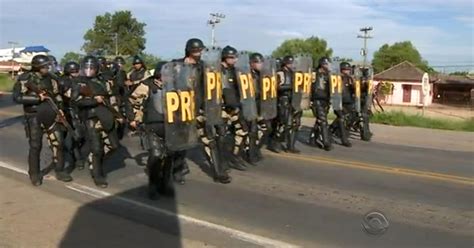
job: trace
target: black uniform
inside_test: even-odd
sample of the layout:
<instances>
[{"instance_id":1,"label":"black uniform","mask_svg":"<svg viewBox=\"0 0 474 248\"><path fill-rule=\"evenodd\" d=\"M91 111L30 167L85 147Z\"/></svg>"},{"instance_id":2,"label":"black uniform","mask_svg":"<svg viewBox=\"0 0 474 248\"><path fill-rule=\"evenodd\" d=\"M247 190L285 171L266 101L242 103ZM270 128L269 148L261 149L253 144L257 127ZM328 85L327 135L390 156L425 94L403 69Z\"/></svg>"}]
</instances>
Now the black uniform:
<instances>
[{"instance_id":1,"label":"black uniform","mask_svg":"<svg viewBox=\"0 0 474 248\"><path fill-rule=\"evenodd\" d=\"M59 91L59 85L57 81L52 79L51 75L43 72L48 66L49 62L47 57L43 55L36 55L32 61L32 71L20 75L13 89L13 98L16 103L23 104L23 108L25 117L25 127L26 135L29 140L29 147L28 162L29 168L28 172L33 185L38 186L42 184L42 173L40 169L40 155L42 147L42 136L46 133L48 142L53 154L53 165L55 169L57 179L64 181L71 181L72 179L64 169L63 138L64 127L55 120L57 115L48 104L56 104L61 110L62 106L62 98ZM41 100L40 96L33 90L33 86L51 99L51 103L46 100Z\"/></svg>"},{"instance_id":2,"label":"black uniform","mask_svg":"<svg viewBox=\"0 0 474 248\"><path fill-rule=\"evenodd\" d=\"M241 170L245 170L248 164L242 159L246 157L246 153L245 146L248 141L249 127L247 123L242 116L239 88L238 89L235 67L227 65L223 62L221 67L223 82L223 99L224 103L222 115L227 124L227 128L226 133L230 134L234 140L230 158L230 166L235 169Z\"/></svg>"},{"instance_id":3,"label":"black uniform","mask_svg":"<svg viewBox=\"0 0 474 248\"><path fill-rule=\"evenodd\" d=\"M343 109L340 111L334 111L336 118L331 125L331 130L340 138L343 145L350 147L351 145L349 138L350 133L349 132L347 121L349 119L354 107L354 100L353 95L355 94L354 83L353 79L350 75L344 74L342 76L342 105Z\"/></svg>"},{"instance_id":4,"label":"black uniform","mask_svg":"<svg viewBox=\"0 0 474 248\"><path fill-rule=\"evenodd\" d=\"M330 104L330 84L329 73L320 67L317 72L315 80L312 85L312 91L311 100L312 102L311 107L313 114L316 118L315 124L311 133L309 143L313 145L318 145L318 139L321 138L320 142L322 146L325 150L332 150L332 141L331 136L328 125L327 116L329 110Z\"/></svg>"},{"instance_id":5,"label":"black uniform","mask_svg":"<svg viewBox=\"0 0 474 248\"><path fill-rule=\"evenodd\" d=\"M104 145L110 152L115 150L119 147L119 142L116 131L116 122L117 116L115 116L110 104L109 93L106 87L106 83L96 76L95 73L98 68L96 58L87 56L84 60L82 70L88 69L93 73L83 73L86 75L79 80L78 86L73 89L72 98L79 109L84 114L87 132L87 139L90 144L92 159L92 176L96 185L100 187L107 187L108 185L106 181L105 174L103 167L103 159L105 154ZM101 103L94 97L102 96L103 102Z\"/></svg>"},{"instance_id":6,"label":"black uniform","mask_svg":"<svg viewBox=\"0 0 474 248\"><path fill-rule=\"evenodd\" d=\"M160 62L156 67L154 76L144 80L136 87L135 91L131 92L131 96L141 99L139 109L143 111L143 115L137 115L128 107L127 115L130 122L135 121L141 124L140 130L145 133L143 142L144 148L149 152L147 164L149 183L148 194L151 199L158 199L158 192L166 194L173 194L173 190L171 176L174 163L180 160L180 153L166 151L165 142L165 133L164 122L165 120L163 107L163 89L161 83L159 71L165 62Z\"/></svg>"},{"instance_id":7,"label":"black uniform","mask_svg":"<svg viewBox=\"0 0 474 248\"><path fill-rule=\"evenodd\" d=\"M369 84L370 84L368 76L368 71L366 68L366 72L365 70L366 75L363 75L361 82L361 116L360 120L361 124L359 125L361 138L362 140L369 141L373 135L370 129L369 123L370 123L369 119L370 113L370 108L372 100L371 96L369 95L370 93Z\"/></svg>"},{"instance_id":8,"label":"black uniform","mask_svg":"<svg viewBox=\"0 0 474 248\"><path fill-rule=\"evenodd\" d=\"M293 70L286 66L283 66L281 70L277 72L279 85L278 92L278 115L274 124L273 136L271 145L269 149L276 152L279 152L281 146L280 142L286 141L286 151L293 153L300 153L295 147L297 132L301 123L302 111L296 111L292 106L291 102L292 100L294 75ZM284 57L283 64L288 63Z\"/></svg>"},{"instance_id":9,"label":"black uniform","mask_svg":"<svg viewBox=\"0 0 474 248\"><path fill-rule=\"evenodd\" d=\"M271 124L271 120L266 120L260 116L262 116L262 111L259 107L258 111L259 115L258 119L249 123L249 146L248 150L249 154L249 162L254 163L261 161L263 157L261 151L262 146L267 143L268 137L272 131ZM256 69L251 69L251 72L254 84L255 94L255 98L258 106L260 106L259 102L261 99L261 81L262 79L260 71L254 70Z\"/></svg>"},{"instance_id":10,"label":"black uniform","mask_svg":"<svg viewBox=\"0 0 474 248\"><path fill-rule=\"evenodd\" d=\"M66 64L64 70L64 74L61 78L61 85L60 90L62 93L64 105L64 112L69 123L71 123L74 129L75 135L74 137L72 133L66 133L64 145L66 153L71 155L74 163L75 167L79 169L83 169L85 161L87 156L87 152L85 149L85 126L84 121L80 117L79 110L75 104L71 99L72 93L73 88L78 84L78 78L71 76L71 67L79 72L79 64L72 62Z\"/></svg>"}]
</instances>

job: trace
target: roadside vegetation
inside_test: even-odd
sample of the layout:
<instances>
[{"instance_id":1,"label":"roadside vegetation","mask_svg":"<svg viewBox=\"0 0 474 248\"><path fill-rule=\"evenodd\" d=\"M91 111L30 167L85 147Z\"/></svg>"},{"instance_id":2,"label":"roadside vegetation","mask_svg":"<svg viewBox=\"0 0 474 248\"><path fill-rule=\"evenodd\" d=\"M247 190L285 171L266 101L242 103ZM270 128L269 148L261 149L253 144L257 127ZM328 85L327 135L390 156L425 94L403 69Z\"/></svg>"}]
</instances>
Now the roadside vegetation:
<instances>
[{"instance_id":1,"label":"roadside vegetation","mask_svg":"<svg viewBox=\"0 0 474 248\"><path fill-rule=\"evenodd\" d=\"M0 91L7 92L13 91L12 90L14 82L14 80L12 80L9 74L0 74Z\"/></svg>"}]
</instances>

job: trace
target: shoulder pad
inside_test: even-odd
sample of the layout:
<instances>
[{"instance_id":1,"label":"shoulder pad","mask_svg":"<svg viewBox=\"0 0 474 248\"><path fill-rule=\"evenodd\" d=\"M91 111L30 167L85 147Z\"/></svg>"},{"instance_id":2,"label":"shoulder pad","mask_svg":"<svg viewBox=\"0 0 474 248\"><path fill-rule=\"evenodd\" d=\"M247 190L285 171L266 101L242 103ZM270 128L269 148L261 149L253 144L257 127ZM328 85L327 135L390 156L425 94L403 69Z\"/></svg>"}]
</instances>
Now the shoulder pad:
<instances>
[{"instance_id":1,"label":"shoulder pad","mask_svg":"<svg viewBox=\"0 0 474 248\"><path fill-rule=\"evenodd\" d=\"M18 76L18 81L24 81L30 79L31 75L31 72L25 72Z\"/></svg>"}]
</instances>

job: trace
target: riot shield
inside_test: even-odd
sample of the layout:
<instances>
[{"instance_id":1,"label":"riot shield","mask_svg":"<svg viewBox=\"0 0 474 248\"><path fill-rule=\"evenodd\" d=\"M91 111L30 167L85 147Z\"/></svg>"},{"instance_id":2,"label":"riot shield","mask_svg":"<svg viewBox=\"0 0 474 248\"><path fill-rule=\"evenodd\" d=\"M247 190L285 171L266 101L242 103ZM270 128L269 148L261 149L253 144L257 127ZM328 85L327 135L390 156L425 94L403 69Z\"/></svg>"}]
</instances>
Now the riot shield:
<instances>
[{"instance_id":1,"label":"riot shield","mask_svg":"<svg viewBox=\"0 0 474 248\"><path fill-rule=\"evenodd\" d=\"M356 111L356 112L360 113L361 111L361 86L363 78L362 75L362 71L360 67L358 67L354 69L354 77L353 75L354 81L354 87L355 91L354 98L354 107Z\"/></svg>"},{"instance_id":2,"label":"riot shield","mask_svg":"<svg viewBox=\"0 0 474 248\"><path fill-rule=\"evenodd\" d=\"M193 86L197 77L197 69L193 65L185 64L181 62L169 62L163 66L161 71L163 84L163 109L165 120L164 126L165 128L165 144L168 151L178 151L190 149L198 144L198 136L195 117L195 95Z\"/></svg>"},{"instance_id":3,"label":"riot shield","mask_svg":"<svg viewBox=\"0 0 474 248\"><path fill-rule=\"evenodd\" d=\"M206 123L209 125L218 125L223 123L223 120L221 116L222 106L222 84L221 69L220 65L222 49L217 47L205 48L201 59L203 63L204 77L203 85L204 87L204 114L206 117Z\"/></svg>"},{"instance_id":4,"label":"riot shield","mask_svg":"<svg viewBox=\"0 0 474 248\"><path fill-rule=\"evenodd\" d=\"M255 92L253 80L250 69L249 53L245 52L240 52L239 55L238 60L235 66L236 68L236 74L240 97L241 108L242 114L245 120L250 121L257 119L258 115L255 96Z\"/></svg>"},{"instance_id":5,"label":"riot shield","mask_svg":"<svg viewBox=\"0 0 474 248\"><path fill-rule=\"evenodd\" d=\"M337 111L342 110L342 78L340 74L339 65L340 64L334 63L332 68L331 70L330 79L330 83L331 105L333 109L333 110Z\"/></svg>"},{"instance_id":6,"label":"riot shield","mask_svg":"<svg viewBox=\"0 0 474 248\"><path fill-rule=\"evenodd\" d=\"M363 98L364 108L370 111L372 103L373 85L373 77L374 73L372 68L367 68L365 72L363 74L364 80L362 81L363 83L361 88L362 96L366 95Z\"/></svg>"},{"instance_id":7,"label":"riot shield","mask_svg":"<svg viewBox=\"0 0 474 248\"><path fill-rule=\"evenodd\" d=\"M259 114L263 119L268 120L274 119L277 115L277 93L276 70L276 60L269 56L265 58L261 72L260 89L259 110Z\"/></svg>"},{"instance_id":8,"label":"riot shield","mask_svg":"<svg viewBox=\"0 0 474 248\"><path fill-rule=\"evenodd\" d=\"M303 82L303 91L301 103L301 107L304 111L310 108L311 100L311 85L314 80L313 71L313 61L311 56L307 55L305 55L305 68Z\"/></svg>"},{"instance_id":9,"label":"riot shield","mask_svg":"<svg viewBox=\"0 0 474 248\"><path fill-rule=\"evenodd\" d=\"M310 64L310 60L307 55L302 54L294 56L293 69L294 73L293 78L293 88L292 99L291 104L295 111L300 111L309 108L310 103L311 81L312 74L311 73L312 61Z\"/></svg>"}]
</instances>

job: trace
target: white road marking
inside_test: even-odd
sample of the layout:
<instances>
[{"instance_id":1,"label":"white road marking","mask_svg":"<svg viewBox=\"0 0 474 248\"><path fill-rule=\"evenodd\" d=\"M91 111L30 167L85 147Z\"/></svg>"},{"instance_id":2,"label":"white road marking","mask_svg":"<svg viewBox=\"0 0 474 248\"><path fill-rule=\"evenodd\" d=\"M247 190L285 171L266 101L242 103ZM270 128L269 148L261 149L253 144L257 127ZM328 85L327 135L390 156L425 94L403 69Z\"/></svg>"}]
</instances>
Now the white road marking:
<instances>
[{"instance_id":1,"label":"white road marking","mask_svg":"<svg viewBox=\"0 0 474 248\"><path fill-rule=\"evenodd\" d=\"M285 242L249 233L232 228L210 222L185 215L176 213L162 209L134 200L124 197L115 195L105 191L100 190L76 183L69 184L65 184L65 187L76 192L90 196L99 199L110 197L117 200L121 201L165 215L178 218L181 221L218 231L226 234L233 238L259 245L266 247L298 247L298 246ZM28 175L27 171L7 163L0 161L0 167L7 169L26 175Z\"/></svg>"}]
</instances>

